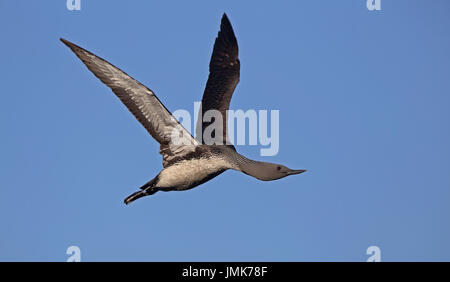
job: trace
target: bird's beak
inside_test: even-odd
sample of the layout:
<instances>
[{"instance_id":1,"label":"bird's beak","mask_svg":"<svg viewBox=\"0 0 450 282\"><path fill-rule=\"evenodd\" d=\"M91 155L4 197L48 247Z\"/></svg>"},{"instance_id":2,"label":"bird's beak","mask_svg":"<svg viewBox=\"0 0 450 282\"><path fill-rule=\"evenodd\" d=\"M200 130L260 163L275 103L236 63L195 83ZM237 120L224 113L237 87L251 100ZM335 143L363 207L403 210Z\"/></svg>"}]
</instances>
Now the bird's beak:
<instances>
[{"instance_id":1,"label":"bird's beak","mask_svg":"<svg viewBox=\"0 0 450 282\"><path fill-rule=\"evenodd\" d=\"M288 170L288 175L292 175L299 174L307 171L305 170L290 170L289 172Z\"/></svg>"}]
</instances>

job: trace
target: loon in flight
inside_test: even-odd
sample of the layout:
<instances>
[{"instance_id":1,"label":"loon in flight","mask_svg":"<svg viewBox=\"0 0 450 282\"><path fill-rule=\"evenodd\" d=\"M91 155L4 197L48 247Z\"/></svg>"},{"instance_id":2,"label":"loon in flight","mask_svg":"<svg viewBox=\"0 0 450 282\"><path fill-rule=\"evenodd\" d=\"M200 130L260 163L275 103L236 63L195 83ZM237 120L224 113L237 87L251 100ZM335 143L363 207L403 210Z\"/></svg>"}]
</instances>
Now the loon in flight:
<instances>
[{"instance_id":1,"label":"loon in flight","mask_svg":"<svg viewBox=\"0 0 450 282\"><path fill-rule=\"evenodd\" d=\"M269 181L304 172L306 170L294 170L282 165L252 160L245 157L238 153L233 145L216 144L208 145L202 140L195 139L177 120L166 108L151 90L105 60L78 46L66 40L61 38L62 42L69 47L91 72L112 90L134 116L160 145L160 151L163 161L163 168L157 176L142 186L140 190L125 198L124 203L128 204L141 197L151 195L159 191L180 191L190 189L208 181L229 169L237 170L263 181ZM202 117L208 110L215 110L222 114L223 128L222 127L223 140L228 140L227 134L226 117L232 95L240 76L240 63L238 57L238 44L229 20L224 13L221 22L220 30L215 41L209 67L209 75L203 96L200 113ZM198 128L203 133L204 129L212 123L199 118Z\"/></svg>"}]
</instances>

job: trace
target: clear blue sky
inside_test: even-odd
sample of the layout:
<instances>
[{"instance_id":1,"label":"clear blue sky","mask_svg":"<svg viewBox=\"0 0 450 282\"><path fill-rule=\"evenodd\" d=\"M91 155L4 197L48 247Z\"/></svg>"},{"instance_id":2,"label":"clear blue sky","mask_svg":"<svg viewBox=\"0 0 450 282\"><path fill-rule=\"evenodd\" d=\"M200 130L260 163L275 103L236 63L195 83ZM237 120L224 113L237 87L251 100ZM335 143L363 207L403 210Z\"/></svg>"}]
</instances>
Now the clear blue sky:
<instances>
[{"instance_id":1,"label":"clear blue sky","mask_svg":"<svg viewBox=\"0 0 450 282\"><path fill-rule=\"evenodd\" d=\"M0 1L0 74L2 87L0 109L1 144L0 149L0 261L66 261L66 248L72 245L80 246L82 261L136 260L153 261L366 261L366 248L372 245L380 246L383 261L414 260L450 260L450 31L450 3L446 1L382 1L382 11L367 11L365 0L291 1L229 1L225 4L214 1L139 1L127 2L82 0L82 11L67 11L65 1L4 1ZM170 110L193 107L193 102L201 99L208 72L208 63L223 11L227 13L235 30L240 49L241 79L231 103L233 109L280 109L280 150L278 156L261 158L258 146L238 146L239 152L256 159L285 164L290 167L308 169L307 173L271 182L263 182L230 170L196 189L184 192L158 193L126 207L122 199L160 172L161 164L158 145L105 85L92 75L58 38L64 37L107 59L152 89Z\"/></svg>"}]
</instances>

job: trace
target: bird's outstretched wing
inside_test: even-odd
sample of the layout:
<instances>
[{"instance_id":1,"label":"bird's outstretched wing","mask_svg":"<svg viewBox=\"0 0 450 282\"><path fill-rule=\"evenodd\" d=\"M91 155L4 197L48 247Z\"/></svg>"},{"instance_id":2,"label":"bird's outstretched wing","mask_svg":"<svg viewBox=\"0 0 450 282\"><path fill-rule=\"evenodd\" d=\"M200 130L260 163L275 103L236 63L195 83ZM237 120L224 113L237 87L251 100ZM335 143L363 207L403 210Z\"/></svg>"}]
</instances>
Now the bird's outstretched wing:
<instances>
[{"instance_id":1,"label":"bird's outstretched wing","mask_svg":"<svg viewBox=\"0 0 450 282\"><path fill-rule=\"evenodd\" d=\"M131 77L121 70L103 59L80 47L64 39L60 39L64 44L68 46L87 67L91 72L112 90L128 109L145 128L150 134L155 139L160 143L160 152L163 157L163 166L165 166L175 157L179 157L185 154L195 151L195 146L199 144L192 136L171 114L159 100L153 92L145 86Z\"/></svg>"},{"instance_id":2,"label":"bird's outstretched wing","mask_svg":"<svg viewBox=\"0 0 450 282\"><path fill-rule=\"evenodd\" d=\"M203 135L205 128L215 121L203 122L203 117L206 112L210 110L216 110L220 112L223 120L223 127L220 134L223 134L223 142L227 141L227 118L226 111L228 110L231 98L235 88L239 81L240 73L240 63L238 57L238 44L229 20L225 13L222 18L220 30L215 41L209 68L209 75L205 90L203 95L201 115L198 120L196 132ZM205 143L204 137L201 143Z\"/></svg>"}]
</instances>

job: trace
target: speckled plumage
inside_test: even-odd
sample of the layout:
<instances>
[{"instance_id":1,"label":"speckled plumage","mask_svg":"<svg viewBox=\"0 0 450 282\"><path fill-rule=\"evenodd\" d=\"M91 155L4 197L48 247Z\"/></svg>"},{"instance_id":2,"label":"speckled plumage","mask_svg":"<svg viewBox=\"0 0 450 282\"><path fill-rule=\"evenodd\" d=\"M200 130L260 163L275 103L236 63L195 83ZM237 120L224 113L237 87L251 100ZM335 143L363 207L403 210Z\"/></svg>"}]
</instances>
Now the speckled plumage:
<instances>
[{"instance_id":1,"label":"speckled plumage","mask_svg":"<svg viewBox=\"0 0 450 282\"><path fill-rule=\"evenodd\" d=\"M60 40L67 45L95 76L110 88L149 133L160 145L160 153L163 159L163 168L158 175L141 187L141 190L134 193L125 199L126 204L144 196L151 195L159 191L179 191L193 188L213 178L229 169L237 170L264 181L278 179L288 175L301 173L305 170L292 170L280 165L250 160L237 153L234 147L229 145L204 145L204 140L197 141L171 114L151 90L112 64L88 51L66 40ZM202 109L197 128L197 133L203 133L205 128L212 123L203 120L203 114L209 110L217 110L222 114L223 120L222 132L216 129L215 133L223 134L223 141L228 144L226 114L235 88L239 81L240 71L237 40L227 16L223 14L220 30L215 42L209 68L210 72L202 100ZM175 140L174 136L181 137Z\"/></svg>"},{"instance_id":2,"label":"speckled plumage","mask_svg":"<svg viewBox=\"0 0 450 282\"><path fill-rule=\"evenodd\" d=\"M238 165L230 161L230 159L223 153L231 150L224 146L220 146L224 148L218 146L200 145L196 147L196 151L186 155L182 158L172 163L161 171L158 176L158 180L153 187L168 188L173 188L173 190L185 190L193 188L218 175L228 169L239 169Z\"/></svg>"}]
</instances>

